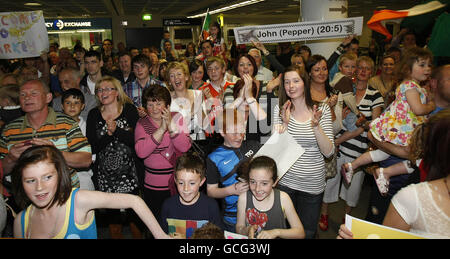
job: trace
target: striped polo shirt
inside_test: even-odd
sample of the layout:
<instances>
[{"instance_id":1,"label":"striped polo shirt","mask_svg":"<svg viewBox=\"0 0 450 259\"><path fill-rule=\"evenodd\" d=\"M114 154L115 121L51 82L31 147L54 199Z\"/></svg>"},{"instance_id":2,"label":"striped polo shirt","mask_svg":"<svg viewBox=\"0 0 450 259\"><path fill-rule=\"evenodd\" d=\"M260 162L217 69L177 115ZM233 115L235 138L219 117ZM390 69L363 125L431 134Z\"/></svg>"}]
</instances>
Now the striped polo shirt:
<instances>
[{"instance_id":1,"label":"striped polo shirt","mask_svg":"<svg viewBox=\"0 0 450 259\"><path fill-rule=\"evenodd\" d=\"M358 110L365 116L368 121L372 121L372 110L377 107L384 107L384 101L382 96L379 91L375 89L368 85L364 96L357 105ZM369 140L367 136L367 131L365 131L354 138L348 140L340 144L339 151L348 157L355 159L365 152L368 148ZM346 130L345 126L338 134L336 137L340 137Z\"/></svg>"},{"instance_id":2,"label":"striped polo shirt","mask_svg":"<svg viewBox=\"0 0 450 259\"><path fill-rule=\"evenodd\" d=\"M46 139L51 141L60 151L75 152L87 152L91 153L91 147L79 128L78 123L69 116L60 112L56 112L49 106L47 119L39 129L35 130L29 124L26 116L22 116L6 125L0 137L0 158L4 158L8 154L10 149L14 144L35 138ZM79 187L79 182L75 169L71 170L72 183L73 187Z\"/></svg>"}]
</instances>

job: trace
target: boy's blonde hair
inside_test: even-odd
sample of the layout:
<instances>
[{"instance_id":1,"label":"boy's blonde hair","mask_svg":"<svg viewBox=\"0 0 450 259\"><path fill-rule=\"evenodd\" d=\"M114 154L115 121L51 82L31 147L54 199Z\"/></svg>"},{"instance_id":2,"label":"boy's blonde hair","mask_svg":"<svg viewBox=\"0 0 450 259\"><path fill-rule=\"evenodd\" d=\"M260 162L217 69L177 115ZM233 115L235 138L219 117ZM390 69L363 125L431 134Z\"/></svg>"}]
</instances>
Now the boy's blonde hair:
<instances>
[{"instance_id":1,"label":"boy's blonde hair","mask_svg":"<svg viewBox=\"0 0 450 259\"><path fill-rule=\"evenodd\" d=\"M356 54L351 52L348 52L340 56L339 65L339 66L344 63L343 62L347 60L356 61L358 58Z\"/></svg>"},{"instance_id":2,"label":"boy's blonde hair","mask_svg":"<svg viewBox=\"0 0 450 259\"><path fill-rule=\"evenodd\" d=\"M222 113L218 115L215 119L215 122L216 132L220 132L225 134L228 133L245 133L245 128L244 130L243 128L244 132L227 132L227 128L229 129L234 126L234 127L239 126L245 126L245 121L242 114L237 111L237 109L224 109Z\"/></svg>"},{"instance_id":3,"label":"boy's blonde hair","mask_svg":"<svg viewBox=\"0 0 450 259\"><path fill-rule=\"evenodd\" d=\"M213 57L208 57L206 60L206 68L207 68L212 64L215 62L219 63L220 64L222 68L226 68L226 64L224 60L222 58L215 56L211 56Z\"/></svg>"}]
</instances>

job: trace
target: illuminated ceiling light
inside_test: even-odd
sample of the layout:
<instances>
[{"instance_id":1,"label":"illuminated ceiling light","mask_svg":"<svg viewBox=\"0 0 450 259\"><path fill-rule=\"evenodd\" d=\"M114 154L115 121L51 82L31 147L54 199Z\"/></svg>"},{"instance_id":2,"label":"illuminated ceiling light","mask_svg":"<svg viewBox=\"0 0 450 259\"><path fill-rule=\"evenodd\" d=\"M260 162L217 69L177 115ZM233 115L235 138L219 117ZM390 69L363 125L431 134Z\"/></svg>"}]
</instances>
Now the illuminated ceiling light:
<instances>
[{"instance_id":1,"label":"illuminated ceiling light","mask_svg":"<svg viewBox=\"0 0 450 259\"><path fill-rule=\"evenodd\" d=\"M26 6L41 6L41 4L40 3L32 2L28 2L23 4Z\"/></svg>"},{"instance_id":2,"label":"illuminated ceiling light","mask_svg":"<svg viewBox=\"0 0 450 259\"><path fill-rule=\"evenodd\" d=\"M142 16L142 20L145 21L153 20L152 19L152 14L143 14Z\"/></svg>"},{"instance_id":3,"label":"illuminated ceiling light","mask_svg":"<svg viewBox=\"0 0 450 259\"><path fill-rule=\"evenodd\" d=\"M72 34L76 32L77 31L71 30L69 31L48 31L48 34Z\"/></svg>"},{"instance_id":4,"label":"illuminated ceiling light","mask_svg":"<svg viewBox=\"0 0 450 259\"><path fill-rule=\"evenodd\" d=\"M105 29L89 29L91 30L87 29L80 29L75 31L79 33L84 32L105 32Z\"/></svg>"},{"instance_id":5,"label":"illuminated ceiling light","mask_svg":"<svg viewBox=\"0 0 450 259\"><path fill-rule=\"evenodd\" d=\"M242 7L254 4L265 1L266 0L249 0L239 3L230 5L225 7L210 11L209 14L214 14L218 13L223 12L241 7ZM206 16L206 12L204 13L192 16L188 16L187 18L197 18Z\"/></svg>"}]
</instances>

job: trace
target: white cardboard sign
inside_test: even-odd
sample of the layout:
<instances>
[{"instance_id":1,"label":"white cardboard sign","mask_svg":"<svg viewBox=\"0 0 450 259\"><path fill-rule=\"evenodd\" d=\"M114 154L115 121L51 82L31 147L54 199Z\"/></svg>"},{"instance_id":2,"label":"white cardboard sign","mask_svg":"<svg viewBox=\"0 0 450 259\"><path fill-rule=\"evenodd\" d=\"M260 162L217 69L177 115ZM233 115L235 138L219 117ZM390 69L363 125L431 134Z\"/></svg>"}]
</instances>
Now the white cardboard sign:
<instances>
[{"instance_id":1,"label":"white cardboard sign","mask_svg":"<svg viewBox=\"0 0 450 259\"><path fill-rule=\"evenodd\" d=\"M352 17L354 18L339 19L335 20L319 21L303 22L279 24L263 25L247 26L234 28L234 33L237 44L244 44L251 43L251 39L265 43L290 42L301 41L327 39L336 38L342 38L352 34L361 35L363 26L363 17Z\"/></svg>"}]
</instances>

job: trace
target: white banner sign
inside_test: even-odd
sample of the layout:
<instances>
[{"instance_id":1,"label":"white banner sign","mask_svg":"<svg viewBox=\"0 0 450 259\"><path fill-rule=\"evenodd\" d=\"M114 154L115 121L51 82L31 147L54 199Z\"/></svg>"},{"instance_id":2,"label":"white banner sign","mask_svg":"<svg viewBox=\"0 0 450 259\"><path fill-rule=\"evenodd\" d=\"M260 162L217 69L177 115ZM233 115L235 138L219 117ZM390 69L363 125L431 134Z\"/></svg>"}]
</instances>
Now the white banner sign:
<instances>
[{"instance_id":1,"label":"white banner sign","mask_svg":"<svg viewBox=\"0 0 450 259\"><path fill-rule=\"evenodd\" d=\"M251 40L258 40L262 43L292 42L299 41L315 40L335 38L342 38L351 34L361 35L363 26L363 17L353 17L355 18L350 18L334 20L309 22L303 22L265 25L247 26L234 28L234 33L237 44L244 44L251 43Z\"/></svg>"},{"instance_id":2,"label":"white banner sign","mask_svg":"<svg viewBox=\"0 0 450 259\"><path fill-rule=\"evenodd\" d=\"M27 12L8 12L0 13L0 59L4 59L23 58L40 56L42 52L48 52L49 46L48 35L44 20L43 13L42 11L31 11Z\"/></svg>"}]
</instances>

